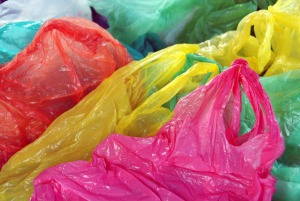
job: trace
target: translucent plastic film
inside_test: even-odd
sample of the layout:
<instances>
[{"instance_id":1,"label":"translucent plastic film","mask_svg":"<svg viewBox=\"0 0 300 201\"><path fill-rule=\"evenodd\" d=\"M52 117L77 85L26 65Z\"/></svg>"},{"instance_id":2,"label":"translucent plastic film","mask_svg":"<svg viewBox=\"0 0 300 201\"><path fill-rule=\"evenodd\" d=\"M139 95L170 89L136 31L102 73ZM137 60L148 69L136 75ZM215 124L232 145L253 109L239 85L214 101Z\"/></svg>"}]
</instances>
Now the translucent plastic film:
<instances>
[{"instance_id":1,"label":"translucent plastic film","mask_svg":"<svg viewBox=\"0 0 300 201\"><path fill-rule=\"evenodd\" d=\"M238 59L230 68L219 75L206 85L199 87L188 95L180 99L174 110L174 116L159 130L157 136L145 138L131 137L113 134L106 139L94 150L92 162L78 161L59 165L48 169L37 177L34 181L35 190L31 201L52 199L59 200L150 200L225 200L254 201L271 200L272 196L275 191L275 178L270 174L273 163L281 154L284 148L283 139L268 97L260 84L258 75L248 67L244 61ZM241 88L245 94L254 110L255 118L255 123L251 130L242 136L238 135L241 120L240 115L242 107Z\"/></svg>"},{"instance_id":2,"label":"translucent plastic film","mask_svg":"<svg viewBox=\"0 0 300 201\"><path fill-rule=\"evenodd\" d=\"M239 24L237 30L228 32L200 44L200 48L199 53L218 62L222 65L229 66L234 59L241 58L245 58L249 63L251 68L261 75L264 76L270 76L291 70L300 69L300 5L298 0L279 0L274 6L270 6L268 10L261 10L250 14L243 19Z\"/></svg>"}]
</instances>

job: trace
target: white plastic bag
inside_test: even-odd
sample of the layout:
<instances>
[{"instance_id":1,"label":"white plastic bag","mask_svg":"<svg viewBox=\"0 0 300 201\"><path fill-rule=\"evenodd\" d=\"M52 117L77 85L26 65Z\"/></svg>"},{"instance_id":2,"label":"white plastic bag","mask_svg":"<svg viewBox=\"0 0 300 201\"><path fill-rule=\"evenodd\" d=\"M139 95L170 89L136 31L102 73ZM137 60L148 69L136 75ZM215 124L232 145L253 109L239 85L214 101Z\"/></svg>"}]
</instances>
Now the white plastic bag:
<instances>
[{"instance_id":1,"label":"white plastic bag","mask_svg":"<svg viewBox=\"0 0 300 201\"><path fill-rule=\"evenodd\" d=\"M8 0L0 5L0 27L10 22L31 21L45 20L52 18L68 16L79 17L88 19L92 20L91 14L91 10L87 0L37 0Z\"/></svg>"}]
</instances>

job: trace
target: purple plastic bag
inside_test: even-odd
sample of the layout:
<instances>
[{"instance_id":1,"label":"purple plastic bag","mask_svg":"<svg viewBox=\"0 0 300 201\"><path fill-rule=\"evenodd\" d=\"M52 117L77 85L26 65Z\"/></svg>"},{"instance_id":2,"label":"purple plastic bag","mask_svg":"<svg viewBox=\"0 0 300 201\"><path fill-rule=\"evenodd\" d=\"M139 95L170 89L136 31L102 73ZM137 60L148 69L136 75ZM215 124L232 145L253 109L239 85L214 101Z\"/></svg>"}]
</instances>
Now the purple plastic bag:
<instances>
[{"instance_id":1,"label":"purple plastic bag","mask_svg":"<svg viewBox=\"0 0 300 201\"><path fill-rule=\"evenodd\" d=\"M275 190L274 185L276 180L270 173L273 163L282 154L284 147L283 140L269 100L259 81L258 75L248 67L244 60L236 60L229 69L219 75L206 85L201 86L179 101L175 109L174 117L160 129L157 136L145 138L130 137L121 135L113 134L104 141L94 150L92 162L80 161L58 165L45 171L34 180L34 192L31 200L162 200L263 200L270 200ZM238 137L240 127L241 97L241 87L249 100L256 116L256 121L251 131Z\"/></svg>"}]
</instances>

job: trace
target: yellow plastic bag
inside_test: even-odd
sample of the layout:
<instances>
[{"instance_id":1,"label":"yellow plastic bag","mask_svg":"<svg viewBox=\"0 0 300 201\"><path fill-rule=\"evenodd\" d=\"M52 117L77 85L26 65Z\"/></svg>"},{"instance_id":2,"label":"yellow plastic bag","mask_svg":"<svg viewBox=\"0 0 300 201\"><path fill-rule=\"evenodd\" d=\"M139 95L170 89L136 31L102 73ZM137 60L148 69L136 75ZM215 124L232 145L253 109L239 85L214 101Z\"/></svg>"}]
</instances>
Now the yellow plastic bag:
<instances>
[{"instance_id":1,"label":"yellow plastic bag","mask_svg":"<svg viewBox=\"0 0 300 201\"><path fill-rule=\"evenodd\" d=\"M117 71L110 77L105 80L101 85L86 97L76 106L59 117L52 123L41 137L17 153L4 165L0 174L0 200L28 200L33 190L32 180L45 169L57 164L77 160L89 160L93 150L99 142L113 132L135 135L140 134L147 136L156 133L159 128L172 117L172 99L178 98L186 93L191 91L208 78L209 79L219 73L220 67L214 63L204 62L196 62L195 59L191 62L187 54L194 54L197 50L199 45L176 45L152 54L140 61L131 63Z\"/></svg>"},{"instance_id":2,"label":"yellow plastic bag","mask_svg":"<svg viewBox=\"0 0 300 201\"><path fill-rule=\"evenodd\" d=\"M267 10L262 10L252 13L247 16L240 22L236 31L231 31L216 37L200 44L200 49L198 53L214 60L225 66L229 66L234 59L241 58L245 58L249 63L251 68L261 75L269 76L300 68L300 5L299 0L279 0L274 6L270 6Z\"/></svg>"}]
</instances>

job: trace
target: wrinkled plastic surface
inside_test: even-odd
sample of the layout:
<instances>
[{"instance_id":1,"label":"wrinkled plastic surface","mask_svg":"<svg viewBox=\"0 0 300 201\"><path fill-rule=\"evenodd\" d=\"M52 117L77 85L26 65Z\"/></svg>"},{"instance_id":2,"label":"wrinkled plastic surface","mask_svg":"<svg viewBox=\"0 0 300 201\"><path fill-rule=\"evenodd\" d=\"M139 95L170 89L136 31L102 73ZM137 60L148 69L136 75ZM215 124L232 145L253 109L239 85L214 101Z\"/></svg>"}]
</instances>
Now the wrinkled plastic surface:
<instances>
[{"instance_id":1,"label":"wrinkled plastic surface","mask_svg":"<svg viewBox=\"0 0 300 201\"><path fill-rule=\"evenodd\" d=\"M91 20L92 18L91 14L91 10L89 6L88 0L50 0L52 1L44 0L8 0L0 5L0 27L8 23L14 22L29 21L33 21L46 20L51 18L64 17L76 17L85 18Z\"/></svg>"},{"instance_id":2,"label":"wrinkled plastic surface","mask_svg":"<svg viewBox=\"0 0 300 201\"><path fill-rule=\"evenodd\" d=\"M132 60L125 47L111 36L108 32L94 23L84 19L74 18L62 18L50 20L43 25L36 35L33 41L10 62L4 65L0 70L0 153L0 169L5 162L16 152L39 137L49 124L57 117L64 112L72 107L86 95L99 85L101 81L108 77L117 69L125 65Z\"/></svg>"},{"instance_id":3,"label":"wrinkled plastic surface","mask_svg":"<svg viewBox=\"0 0 300 201\"><path fill-rule=\"evenodd\" d=\"M42 24L44 22L41 21L37 22L25 22L9 23L1 27L0 28L0 65L6 62L7 62L11 61L16 54L17 54L29 44L33 39L38 30Z\"/></svg>"},{"instance_id":4,"label":"wrinkled plastic surface","mask_svg":"<svg viewBox=\"0 0 300 201\"><path fill-rule=\"evenodd\" d=\"M277 161L273 169L272 173L278 180L276 184L276 192L273 200L284 200L295 201L299 199L300 193L300 155L299 157L300 134L300 70L296 70L274 76L262 78L261 82L270 99L278 122L284 137L285 145L285 149L284 153ZM245 109L242 114L242 117L244 124L242 132L248 131L254 122L254 117L249 102L244 100L244 105Z\"/></svg>"},{"instance_id":5,"label":"wrinkled plastic surface","mask_svg":"<svg viewBox=\"0 0 300 201\"><path fill-rule=\"evenodd\" d=\"M134 59L135 60L139 60L145 57L150 53L155 52L161 50L166 47L166 46L162 40L161 40L157 34L153 33L148 33L141 36L129 46L130 45L123 44L127 49L130 54Z\"/></svg>"},{"instance_id":6,"label":"wrinkled plastic surface","mask_svg":"<svg viewBox=\"0 0 300 201\"><path fill-rule=\"evenodd\" d=\"M164 43L157 34L153 33L148 33L141 36L135 41L133 42L131 46L139 52L144 56L146 56L151 52L155 52L160 50L166 47L166 46Z\"/></svg>"},{"instance_id":7,"label":"wrinkled plastic surface","mask_svg":"<svg viewBox=\"0 0 300 201\"><path fill-rule=\"evenodd\" d=\"M206 59L189 55L197 51L199 45L175 45L150 55L144 59L131 63L115 72L113 75L103 81L100 86L93 91L73 108L63 114L54 121L43 134L41 137L18 152L4 165L0 173L0 200L28 200L32 194L33 188L33 179L44 170L52 166L65 162L80 160L89 160L93 151L97 145L111 133L116 132L127 135L140 136L146 136L156 134L159 128L172 117L173 113L171 107L175 101L186 93L194 89L204 81L208 80L219 73L219 66Z\"/></svg>"},{"instance_id":8,"label":"wrinkled plastic surface","mask_svg":"<svg viewBox=\"0 0 300 201\"><path fill-rule=\"evenodd\" d=\"M268 10L263 10L252 13L245 17L240 23L236 31L228 32L203 43L201 43L199 53L216 61L224 66L228 66L235 59L240 58L244 58L248 61L251 68L261 75L265 76L269 76L300 68L300 5L298 0L279 0L274 6L270 6Z\"/></svg>"},{"instance_id":9,"label":"wrinkled plastic surface","mask_svg":"<svg viewBox=\"0 0 300 201\"><path fill-rule=\"evenodd\" d=\"M194 13L189 22L185 26L183 30L178 34L175 40L177 43L182 42L197 43L205 41L215 36L223 33L227 31L236 29L237 26L241 19L248 14L255 11L257 8L256 1L250 1L248 0L239 2L234 0L228 0L224 1L216 0L207 0L206 3L201 4L205 4L193 10ZM171 38L173 35L169 34L168 38ZM199 0L198 3L195 4L200 4Z\"/></svg>"},{"instance_id":10,"label":"wrinkled plastic surface","mask_svg":"<svg viewBox=\"0 0 300 201\"><path fill-rule=\"evenodd\" d=\"M134 41L139 37L147 33L156 33L160 35L164 42L168 45L180 42L181 43L196 43L204 41L215 35L222 33L226 31L235 29L239 21L245 16L258 8L256 0L245 0L241 1L231 0L222 1L218 0L184 0L155 0L149 1L117 0L113 1L107 0L90 0L90 4L98 12L107 17L110 31L114 37L130 45ZM264 1L264 3L259 3L260 6L265 7L274 1Z\"/></svg>"},{"instance_id":11,"label":"wrinkled plastic surface","mask_svg":"<svg viewBox=\"0 0 300 201\"><path fill-rule=\"evenodd\" d=\"M176 106L173 118L161 128L156 137L140 138L112 134L95 149L92 162L80 161L58 165L45 171L34 180L35 189L31 200L101 200L254 200L270 200L275 190L274 186L276 180L270 173L273 163L280 155L284 148L283 140L270 103L267 95L260 84L258 75L247 66L245 60L236 60L230 69L216 77L207 85L201 86L180 100ZM242 108L241 93L241 85L254 110L256 121L251 131L242 136L238 136L240 125L240 113Z\"/></svg>"},{"instance_id":12,"label":"wrinkled plastic surface","mask_svg":"<svg viewBox=\"0 0 300 201\"><path fill-rule=\"evenodd\" d=\"M23 49L31 42L39 28L44 22L42 21L34 22L28 21L30 22L25 22L9 23L0 28L0 65L6 62L11 61L13 57ZM133 58L135 60L139 60L143 58L149 54L149 53L157 51L165 48L165 45L159 37L155 34L147 34L140 37L130 46L123 43L127 50Z\"/></svg>"}]
</instances>

